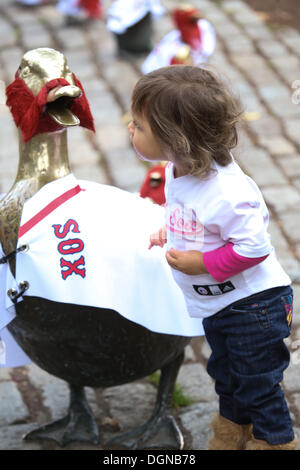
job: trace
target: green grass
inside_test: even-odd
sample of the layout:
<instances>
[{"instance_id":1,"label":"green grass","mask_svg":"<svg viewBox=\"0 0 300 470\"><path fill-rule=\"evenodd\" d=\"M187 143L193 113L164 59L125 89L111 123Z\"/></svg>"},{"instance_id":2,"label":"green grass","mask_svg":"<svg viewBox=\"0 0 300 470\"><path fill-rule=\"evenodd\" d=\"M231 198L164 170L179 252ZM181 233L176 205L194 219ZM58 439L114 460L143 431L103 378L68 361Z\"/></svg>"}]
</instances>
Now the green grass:
<instances>
[{"instance_id":1,"label":"green grass","mask_svg":"<svg viewBox=\"0 0 300 470\"><path fill-rule=\"evenodd\" d=\"M181 407L188 406L194 403L195 401L193 398L186 395L182 386L176 383L174 388L173 397L173 408L177 410ZM156 387L158 387L159 382L160 378L160 373L161 372L157 371L147 377L147 380Z\"/></svg>"}]
</instances>

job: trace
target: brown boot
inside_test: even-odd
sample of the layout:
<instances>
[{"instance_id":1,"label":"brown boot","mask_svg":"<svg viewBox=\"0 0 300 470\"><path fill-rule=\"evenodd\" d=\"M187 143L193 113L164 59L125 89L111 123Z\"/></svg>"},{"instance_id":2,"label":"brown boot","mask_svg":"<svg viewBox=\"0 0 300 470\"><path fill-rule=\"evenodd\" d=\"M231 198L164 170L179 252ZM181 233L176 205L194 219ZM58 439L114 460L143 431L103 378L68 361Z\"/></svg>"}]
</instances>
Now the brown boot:
<instances>
[{"instance_id":1,"label":"brown boot","mask_svg":"<svg viewBox=\"0 0 300 470\"><path fill-rule=\"evenodd\" d=\"M299 442L298 443L298 439L295 435L295 438L291 441L287 443L283 444L279 444L273 445L270 444L266 441L253 438L247 443L245 450L298 450Z\"/></svg>"},{"instance_id":2,"label":"brown boot","mask_svg":"<svg viewBox=\"0 0 300 470\"><path fill-rule=\"evenodd\" d=\"M229 420L220 415L216 415L211 424L211 426L214 432L214 436L209 440L208 446L208 450L244 450L247 442L252 436L251 432L252 426L251 424L247 425L240 425Z\"/></svg>"}]
</instances>

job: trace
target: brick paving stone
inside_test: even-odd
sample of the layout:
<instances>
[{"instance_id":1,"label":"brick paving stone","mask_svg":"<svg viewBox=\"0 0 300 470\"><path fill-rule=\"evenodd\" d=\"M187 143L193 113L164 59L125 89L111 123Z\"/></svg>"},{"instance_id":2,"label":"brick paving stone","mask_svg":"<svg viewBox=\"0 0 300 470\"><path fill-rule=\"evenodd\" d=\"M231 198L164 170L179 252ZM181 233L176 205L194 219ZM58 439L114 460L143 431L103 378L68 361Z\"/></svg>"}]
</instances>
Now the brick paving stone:
<instances>
[{"instance_id":1,"label":"brick paving stone","mask_svg":"<svg viewBox=\"0 0 300 470\"><path fill-rule=\"evenodd\" d=\"M96 132L96 138L99 143L101 150L105 153L109 151L114 151L125 148L129 145L129 139L128 130L126 125L121 123L117 125L115 124L102 125Z\"/></svg>"},{"instance_id":2,"label":"brick paving stone","mask_svg":"<svg viewBox=\"0 0 300 470\"><path fill-rule=\"evenodd\" d=\"M24 52L21 48L17 47L12 47L10 48L6 48L0 52L0 56L5 72L5 79L8 85L11 81L13 81L15 74L20 62Z\"/></svg>"},{"instance_id":3,"label":"brick paving stone","mask_svg":"<svg viewBox=\"0 0 300 470\"><path fill-rule=\"evenodd\" d=\"M240 54L234 54L231 58L234 64L240 68L245 71L255 71L259 70L264 67L265 67L265 62L263 58L254 53L248 55Z\"/></svg>"},{"instance_id":4,"label":"brick paving stone","mask_svg":"<svg viewBox=\"0 0 300 470\"><path fill-rule=\"evenodd\" d=\"M295 258L294 254L290 247L286 237L285 238L284 232L289 238L289 234L286 230L282 233L277 222L274 221L271 216L268 230L271 236L272 245L274 246L277 257L282 266L291 278L293 282L298 281L300 273L300 265L299 261ZM284 226L284 221L280 217L280 226Z\"/></svg>"},{"instance_id":5,"label":"brick paving stone","mask_svg":"<svg viewBox=\"0 0 300 470\"><path fill-rule=\"evenodd\" d=\"M223 23L227 21L227 15L220 10L216 8L209 8L208 10L207 8L205 14L207 19L208 19L216 28L218 24L225 24Z\"/></svg>"},{"instance_id":6,"label":"brick paving stone","mask_svg":"<svg viewBox=\"0 0 300 470\"><path fill-rule=\"evenodd\" d=\"M292 103L291 95L284 97L279 97L269 101L268 105L271 110L271 112L275 114L278 118L285 119L294 119L300 118L300 107ZM296 138L292 133L294 142L300 143L300 139L296 133Z\"/></svg>"},{"instance_id":7,"label":"brick paving stone","mask_svg":"<svg viewBox=\"0 0 300 470\"><path fill-rule=\"evenodd\" d=\"M286 388L291 392L300 392L300 384L299 380L300 366L300 340L291 340L288 346L290 351L291 356L290 361L290 365L284 373L284 383ZM296 400L298 394L295 394Z\"/></svg>"},{"instance_id":8,"label":"brick paving stone","mask_svg":"<svg viewBox=\"0 0 300 470\"><path fill-rule=\"evenodd\" d=\"M79 179L91 181L102 184L109 184L108 178L106 174L105 170L100 167L99 164L91 164L88 166L84 165L77 167L75 166L73 169L74 175Z\"/></svg>"},{"instance_id":9,"label":"brick paving stone","mask_svg":"<svg viewBox=\"0 0 300 470\"><path fill-rule=\"evenodd\" d=\"M212 65L218 73L221 76L233 93L237 94L238 90L239 89L234 87L233 88L232 83L238 82L239 83L243 82L243 78L239 72L239 71L229 64L225 57L221 58L216 56L211 62Z\"/></svg>"},{"instance_id":10,"label":"brick paving stone","mask_svg":"<svg viewBox=\"0 0 300 470\"><path fill-rule=\"evenodd\" d=\"M292 326L293 324L293 338L298 339L300 339L300 328L299 330L300 322L300 283L296 283L298 284L293 284L294 298L294 306L293 321ZM298 349L299 353L300 353L300 348Z\"/></svg>"},{"instance_id":11,"label":"brick paving stone","mask_svg":"<svg viewBox=\"0 0 300 470\"><path fill-rule=\"evenodd\" d=\"M256 86L260 86L272 84L277 82L277 77L276 72L273 71L267 63L263 63L265 64L260 68L256 69L252 69L248 71L248 75L251 80Z\"/></svg>"},{"instance_id":12,"label":"brick paving stone","mask_svg":"<svg viewBox=\"0 0 300 470\"><path fill-rule=\"evenodd\" d=\"M276 136L268 137L264 136L259 136L258 141L260 145L266 148L270 155L277 156L282 156L282 160L279 160L281 164L285 164L285 158L289 157L293 159L296 152L295 146L290 143L286 138L281 136Z\"/></svg>"},{"instance_id":13,"label":"brick paving stone","mask_svg":"<svg viewBox=\"0 0 300 470\"><path fill-rule=\"evenodd\" d=\"M62 29L57 31L56 35L56 39L59 43L64 50L67 55L70 49L78 49L87 47L87 40L86 36L80 27L69 27L66 29Z\"/></svg>"},{"instance_id":14,"label":"brick paving stone","mask_svg":"<svg viewBox=\"0 0 300 470\"><path fill-rule=\"evenodd\" d=\"M11 376L10 375L11 369L6 368L2 367L0 367L0 382L4 381L11 380Z\"/></svg>"},{"instance_id":15,"label":"brick paving stone","mask_svg":"<svg viewBox=\"0 0 300 470\"><path fill-rule=\"evenodd\" d=\"M300 243L298 243L297 242L296 247L297 256L300 258Z\"/></svg>"},{"instance_id":16,"label":"brick paving stone","mask_svg":"<svg viewBox=\"0 0 300 470\"><path fill-rule=\"evenodd\" d=\"M91 108L93 115L96 129L101 129L101 125L119 125L123 114L121 110L116 101L115 97L108 93L99 93L99 95L92 100L91 104Z\"/></svg>"},{"instance_id":17,"label":"brick paving stone","mask_svg":"<svg viewBox=\"0 0 300 470\"><path fill-rule=\"evenodd\" d=\"M121 188L129 191L138 192L145 175L145 169L144 164L140 163L135 153L132 149L125 147L127 148L110 151L106 153L107 163L110 169L112 176L115 180L115 184Z\"/></svg>"},{"instance_id":18,"label":"brick paving stone","mask_svg":"<svg viewBox=\"0 0 300 470\"><path fill-rule=\"evenodd\" d=\"M240 91L240 99L246 113L258 113L259 116L265 113L265 107L260 101L258 97L253 92L247 93L242 92L244 91ZM239 84L237 84L237 89L239 89Z\"/></svg>"},{"instance_id":19,"label":"brick paving stone","mask_svg":"<svg viewBox=\"0 0 300 470\"><path fill-rule=\"evenodd\" d=\"M300 242L300 221L298 213L298 209L297 204L292 205L294 206L290 206L288 211L286 212L282 212L280 215L280 219L282 223L282 226L284 231L291 240L295 243L296 243Z\"/></svg>"},{"instance_id":20,"label":"brick paving stone","mask_svg":"<svg viewBox=\"0 0 300 470\"><path fill-rule=\"evenodd\" d=\"M9 46L11 46L15 45L18 38L18 30L0 18L0 49L3 49Z\"/></svg>"},{"instance_id":21,"label":"brick paving stone","mask_svg":"<svg viewBox=\"0 0 300 470\"><path fill-rule=\"evenodd\" d=\"M215 394L214 385L212 379L208 375L203 364L197 363L195 364L186 364L182 366L179 372L177 379L177 383L182 386L186 395L190 398L195 401L208 402L215 399L216 395Z\"/></svg>"},{"instance_id":22,"label":"brick paving stone","mask_svg":"<svg viewBox=\"0 0 300 470\"><path fill-rule=\"evenodd\" d=\"M234 41L236 38L236 36L240 36L241 35L242 29L236 24L228 19L227 20L227 21L223 23L219 24L217 30L220 37L224 38L226 42Z\"/></svg>"},{"instance_id":23,"label":"brick paving stone","mask_svg":"<svg viewBox=\"0 0 300 470\"><path fill-rule=\"evenodd\" d=\"M1 405L0 426L11 424L17 421L26 420L28 417L28 410L17 387L16 383L9 381L4 382L0 382L0 401Z\"/></svg>"},{"instance_id":24,"label":"brick paving stone","mask_svg":"<svg viewBox=\"0 0 300 470\"><path fill-rule=\"evenodd\" d=\"M67 414L69 403L69 389L66 382L49 374L33 363L27 366L28 372L28 377L30 381L36 388L42 390L44 406L50 410L52 419L57 419ZM87 387L86 390L89 403L94 413L98 414L98 408L95 402L94 390Z\"/></svg>"},{"instance_id":25,"label":"brick paving stone","mask_svg":"<svg viewBox=\"0 0 300 470\"><path fill-rule=\"evenodd\" d=\"M36 442L24 441L22 440L24 435L33 430L36 426L36 423L22 424L10 426L0 426L0 450L41 450L42 448L40 444Z\"/></svg>"},{"instance_id":26,"label":"brick paving stone","mask_svg":"<svg viewBox=\"0 0 300 470\"><path fill-rule=\"evenodd\" d=\"M149 383L143 383L133 382L135 383L119 386L106 388L103 392L103 397L109 408L111 418L117 418L120 426L121 432L131 429L144 423L151 416L155 402L157 392L154 386Z\"/></svg>"},{"instance_id":27,"label":"brick paving stone","mask_svg":"<svg viewBox=\"0 0 300 470\"><path fill-rule=\"evenodd\" d=\"M294 396L295 404L298 411L300 411L300 393L295 393Z\"/></svg>"},{"instance_id":28,"label":"brick paving stone","mask_svg":"<svg viewBox=\"0 0 300 470\"><path fill-rule=\"evenodd\" d=\"M227 12L231 14L235 14L241 12L245 13L249 13L251 10L249 6L241 0L226 0L226 1L222 3L222 9Z\"/></svg>"},{"instance_id":29,"label":"brick paving stone","mask_svg":"<svg viewBox=\"0 0 300 470\"><path fill-rule=\"evenodd\" d=\"M298 78L300 76L299 69L300 62L298 57L294 55L287 53L282 57L270 57L270 61L272 65L276 68L277 72L285 78L289 79L287 78L290 76L291 70L296 70L298 74Z\"/></svg>"},{"instance_id":30,"label":"brick paving stone","mask_svg":"<svg viewBox=\"0 0 300 470\"><path fill-rule=\"evenodd\" d=\"M290 98L290 90L284 85L279 82L273 82L272 84L266 85L259 85L257 88L262 98L268 103L278 99L279 98L286 98L286 97Z\"/></svg>"},{"instance_id":31,"label":"brick paving stone","mask_svg":"<svg viewBox=\"0 0 300 470\"><path fill-rule=\"evenodd\" d=\"M25 50L29 50L34 49L40 47L54 47L54 44L50 35L42 24L25 24L20 27L20 34L23 45Z\"/></svg>"},{"instance_id":32,"label":"brick paving stone","mask_svg":"<svg viewBox=\"0 0 300 470\"><path fill-rule=\"evenodd\" d=\"M287 30L283 30L283 31L279 33L279 35L283 43L287 45L296 55L300 56L300 40L299 33L295 30L290 30L290 34L287 34Z\"/></svg>"},{"instance_id":33,"label":"brick paving stone","mask_svg":"<svg viewBox=\"0 0 300 470\"><path fill-rule=\"evenodd\" d=\"M193 348L189 345L185 347L185 362L190 362L188 361L194 362L196 361L196 357Z\"/></svg>"},{"instance_id":34,"label":"brick paving stone","mask_svg":"<svg viewBox=\"0 0 300 470\"><path fill-rule=\"evenodd\" d=\"M49 4L50 5L44 5L40 8L37 8L38 13L40 22L42 22L48 25L55 30L59 30L63 27L65 23L65 19L63 15L53 3L53 5Z\"/></svg>"},{"instance_id":35,"label":"brick paving stone","mask_svg":"<svg viewBox=\"0 0 300 470\"><path fill-rule=\"evenodd\" d=\"M258 139L263 138L269 138L278 137L278 135L281 135L281 126L279 121L275 118L266 113L265 115L259 116L259 119L250 121L247 123L248 127L251 131Z\"/></svg>"},{"instance_id":36,"label":"brick paving stone","mask_svg":"<svg viewBox=\"0 0 300 470\"><path fill-rule=\"evenodd\" d=\"M108 82L113 87L119 98L122 104L124 110L129 111L130 107L131 97L132 90L140 76L140 74L137 74L127 62L120 60L118 60L106 66L102 71L103 75ZM122 77L122 80L119 78Z\"/></svg>"},{"instance_id":37,"label":"brick paving stone","mask_svg":"<svg viewBox=\"0 0 300 470\"><path fill-rule=\"evenodd\" d=\"M278 159L279 164L283 167L284 171L289 177L293 178L300 177L300 156L299 154L297 155L285 155Z\"/></svg>"},{"instance_id":38,"label":"brick paving stone","mask_svg":"<svg viewBox=\"0 0 300 470\"><path fill-rule=\"evenodd\" d=\"M230 54L249 54L254 52L254 46L251 40L241 33L239 34L241 35L236 35L232 38L228 37L229 38L225 39L227 49L229 50Z\"/></svg>"},{"instance_id":39,"label":"brick paving stone","mask_svg":"<svg viewBox=\"0 0 300 470\"><path fill-rule=\"evenodd\" d=\"M29 9L24 8L20 7L12 2L13 1L9 2L6 2L5 8L5 12L11 20L12 21L16 23L18 25L23 25L28 24L35 25L38 21L38 16L36 10L31 8Z\"/></svg>"},{"instance_id":40,"label":"brick paving stone","mask_svg":"<svg viewBox=\"0 0 300 470\"><path fill-rule=\"evenodd\" d=\"M255 25L259 25L261 24L261 20L257 14L252 10L248 10L244 11L237 11L233 13L233 15L237 23L244 25L250 25L248 24Z\"/></svg>"},{"instance_id":41,"label":"brick paving stone","mask_svg":"<svg viewBox=\"0 0 300 470\"><path fill-rule=\"evenodd\" d=\"M293 220L299 218L297 212L299 207L300 201L300 193L295 189L286 185L280 185L276 187L269 187L264 188L263 192L265 197L267 201L273 208L276 212L280 214L280 218L286 216L286 212L287 210L291 211L296 209L296 212L293 217Z\"/></svg>"},{"instance_id":42,"label":"brick paving stone","mask_svg":"<svg viewBox=\"0 0 300 470\"><path fill-rule=\"evenodd\" d=\"M284 121L284 125L288 136L294 141L298 144L300 144L300 131L299 133L300 125L300 119L290 118L288 118Z\"/></svg>"},{"instance_id":43,"label":"brick paving stone","mask_svg":"<svg viewBox=\"0 0 300 470\"><path fill-rule=\"evenodd\" d=\"M28 377L33 386L41 391L43 398L44 406L49 409L51 413L52 419L57 419L63 416L66 412L68 405L69 391L66 382L49 374L40 368L36 365L32 363L27 367L28 371Z\"/></svg>"},{"instance_id":44,"label":"brick paving stone","mask_svg":"<svg viewBox=\"0 0 300 470\"><path fill-rule=\"evenodd\" d=\"M260 40L257 40L256 43L261 52L268 58L270 59L272 58L285 57L287 53L287 49L284 46L274 39L264 39Z\"/></svg>"},{"instance_id":45,"label":"brick paving stone","mask_svg":"<svg viewBox=\"0 0 300 470\"><path fill-rule=\"evenodd\" d=\"M287 183L286 179L275 164L270 156L262 149L255 147L251 147L248 152L244 152L240 159L242 165L244 170L255 180L258 185L263 187L274 184L282 184Z\"/></svg>"},{"instance_id":46,"label":"brick paving stone","mask_svg":"<svg viewBox=\"0 0 300 470\"><path fill-rule=\"evenodd\" d=\"M66 51L62 50L66 57L69 68L75 73L79 80L83 83L87 80L92 79L96 76L97 72L96 67L89 53L84 49L70 49Z\"/></svg>"},{"instance_id":47,"label":"brick paving stone","mask_svg":"<svg viewBox=\"0 0 300 470\"><path fill-rule=\"evenodd\" d=\"M181 413L179 418L181 423L185 430L189 432L191 436L191 448L195 450L206 450L208 445L208 440L212 435L212 431L210 425L211 422L216 413L218 413L218 405L216 401L209 403L199 403L195 404L185 407Z\"/></svg>"},{"instance_id":48,"label":"brick paving stone","mask_svg":"<svg viewBox=\"0 0 300 470\"><path fill-rule=\"evenodd\" d=\"M95 98L99 97L99 94L102 95L106 93L109 93L108 87L106 83L103 79L98 76L88 79L84 80L84 87L86 95L89 101L92 108L94 107L93 103Z\"/></svg>"},{"instance_id":49,"label":"brick paving stone","mask_svg":"<svg viewBox=\"0 0 300 470\"><path fill-rule=\"evenodd\" d=\"M275 248L276 252L278 250L285 250L289 248L288 242L286 238L283 234L278 223L271 217L269 223L268 230L271 236L272 243Z\"/></svg>"},{"instance_id":50,"label":"brick paving stone","mask_svg":"<svg viewBox=\"0 0 300 470\"><path fill-rule=\"evenodd\" d=\"M246 33L251 39L255 41L260 40L273 39L273 36L268 27L263 24L259 23L255 23L251 24L244 24L243 26Z\"/></svg>"}]
</instances>

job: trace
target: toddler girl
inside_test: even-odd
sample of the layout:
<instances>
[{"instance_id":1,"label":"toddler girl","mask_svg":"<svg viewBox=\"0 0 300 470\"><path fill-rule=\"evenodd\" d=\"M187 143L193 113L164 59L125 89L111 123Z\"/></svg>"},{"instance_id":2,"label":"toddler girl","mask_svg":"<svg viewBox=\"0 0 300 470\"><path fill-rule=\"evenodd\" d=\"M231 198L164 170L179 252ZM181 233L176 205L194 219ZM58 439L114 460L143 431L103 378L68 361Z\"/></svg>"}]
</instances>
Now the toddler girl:
<instances>
[{"instance_id":1,"label":"toddler girl","mask_svg":"<svg viewBox=\"0 0 300 470\"><path fill-rule=\"evenodd\" d=\"M166 226L150 237L150 248L155 245L162 246L167 242L166 258L172 269L173 275L183 292L190 316L202 318L207 340L212 350L207 367L208 372L215 381L216 392L219 396L219 412L212 424L214 434L209 443L209 449L296 449L297 445L287 404L280 386L284 369L289 365L289 353L283 339L290 334L293 296L290 279L278 262L267 231L268 211L258 187L241 169L229 151L237 145L237 127L241 114L240 108L220 79L208 70L193 66L176 65L162 68L143 76L136 85L132 97L132 122L128 125L133 146L140 157L150 161L168 161L166 172Z\"/></svg>"}]
</instances>

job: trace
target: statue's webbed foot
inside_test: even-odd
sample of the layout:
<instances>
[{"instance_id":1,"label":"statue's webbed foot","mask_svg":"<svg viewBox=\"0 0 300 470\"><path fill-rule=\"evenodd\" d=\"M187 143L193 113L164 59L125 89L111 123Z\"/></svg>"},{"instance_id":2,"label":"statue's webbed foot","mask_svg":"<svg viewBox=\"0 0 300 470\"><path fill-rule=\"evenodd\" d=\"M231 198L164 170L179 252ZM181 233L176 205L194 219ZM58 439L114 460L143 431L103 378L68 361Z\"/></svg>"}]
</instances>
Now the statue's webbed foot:
<instances>
[{"instance_id":1,"label":"statue's webbed foot","mask_svg":"<svg viewBox=\"0 0 300 470\"><path fill-rule=\"evenodd\" d=\"M58 420L45 425L30 432L24 436L24 440L54 440L59 446L64 447L72 442L87 442L96 445L99 443L99 430L92 412L86 401L83 393L77 391L71 390L73 396L71 402L68 414L64 417Z\"/></svg>"},{"instance_id":2,"label":"statue's webbed foot","mask_svg":"<svg viewBox=\"0 0 300 470\"><path fill-rule=\"evenodd\" d=\"M182 450L184 443L183 436L172 414L173 392L178 371L184 357L183 351L182 353L161 369L161 375L158 390L156 404L152 415L148 421L143 425L133 430L115 437L108 442L106 446L111 446L128 449L161 449Z\"/></svg>"},{"instance_id":3,"label":"statue's webbed foot","mask_svg":"<svg viewBox=\"0 0 300 470\"><path fill-rule=\"evenodd\" d=\"M157 416L152 418L143 425L130 431L119 435L107 442L105 446L112 446L116 448L131 449L168 449L181 450L183 446L183 436L173 416L169 415L164 416Z\"/></svg>"}]
</instances>

